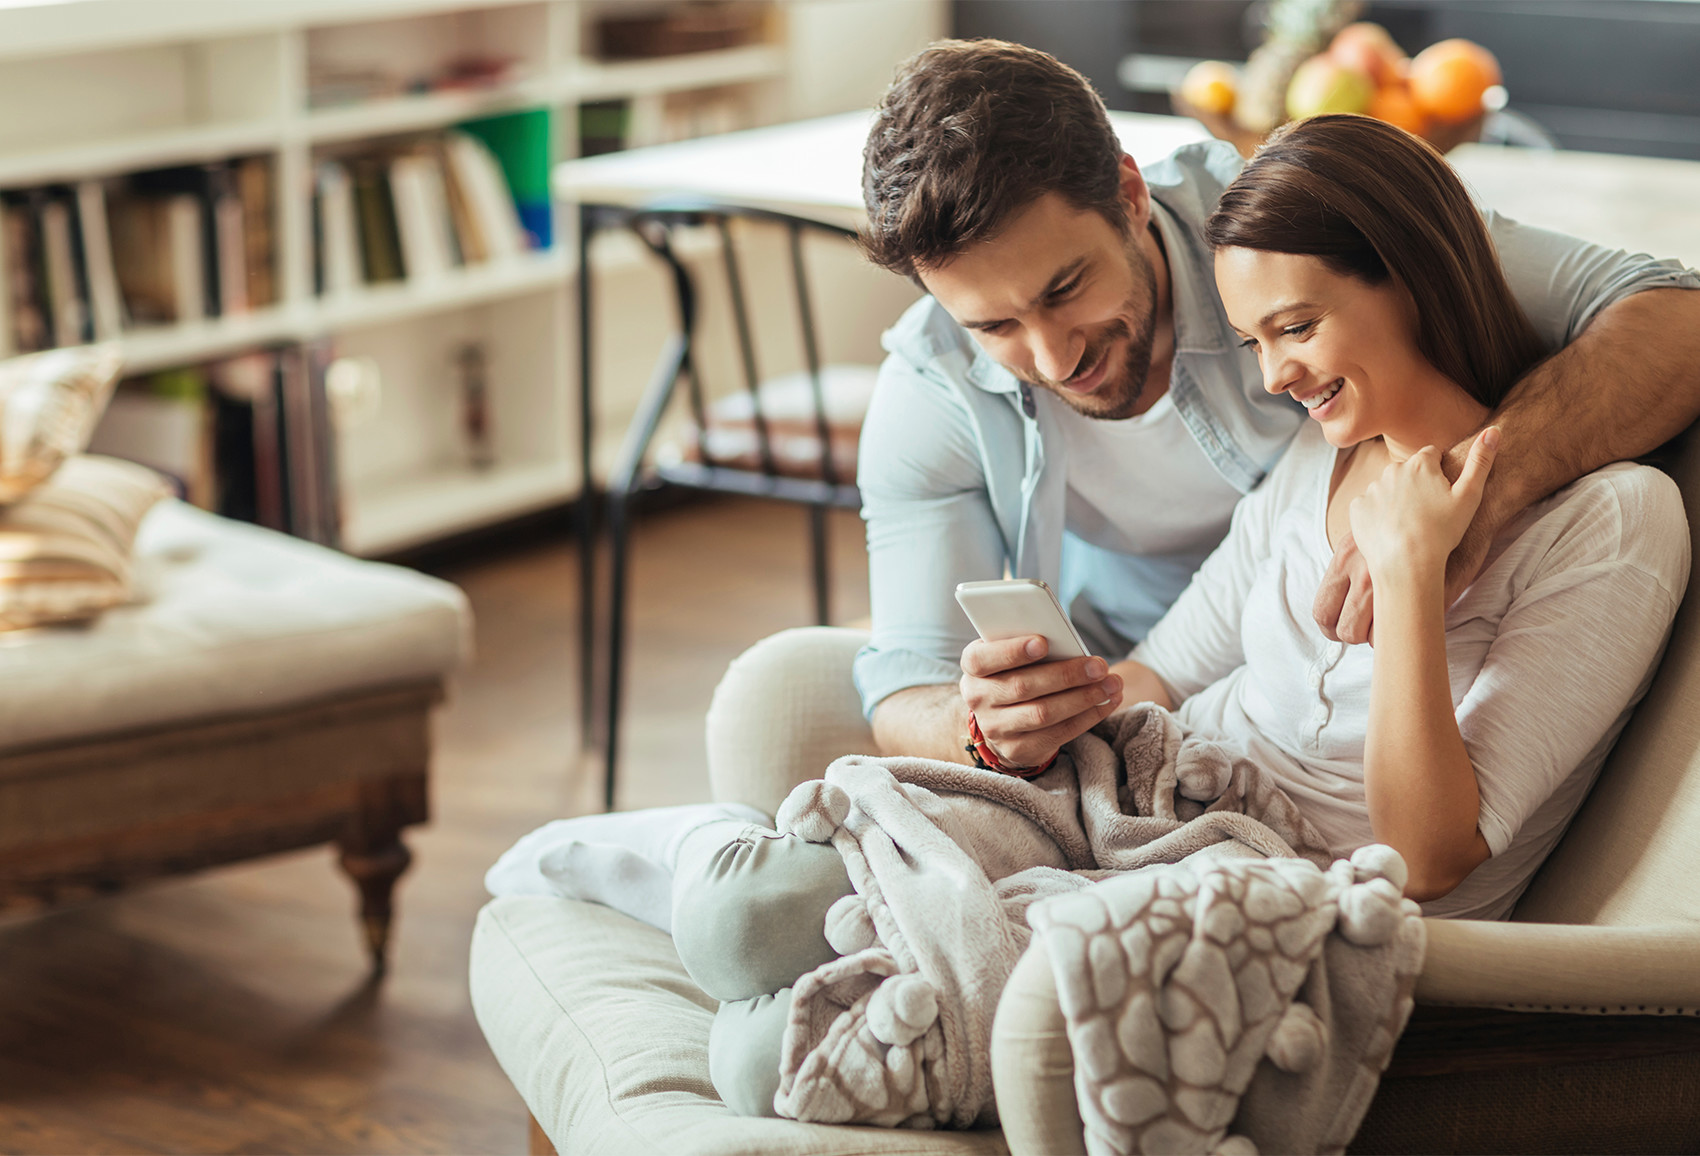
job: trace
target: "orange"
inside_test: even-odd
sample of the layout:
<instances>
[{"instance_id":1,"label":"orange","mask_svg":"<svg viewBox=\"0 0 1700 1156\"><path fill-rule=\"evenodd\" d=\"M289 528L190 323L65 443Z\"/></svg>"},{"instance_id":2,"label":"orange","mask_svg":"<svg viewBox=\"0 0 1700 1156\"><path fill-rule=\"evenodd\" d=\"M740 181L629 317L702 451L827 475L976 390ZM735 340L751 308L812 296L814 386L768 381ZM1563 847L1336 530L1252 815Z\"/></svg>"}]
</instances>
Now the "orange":
<instances>
[{"instance_id":1,"label":"orange","mask_svg":"<svg viewBox=\"0 0 1700 1156\"><path fill-rule=\"evenodd\" d=\"M1483 95L1487 89L1502 82L1500 68L1492 54L1480 45L1464 39L1449 39L1432 45L1423 51L1412 61L1409 80L1411 94L1419 108L1428 115L1445 122L1461 122L1481 114Z\"/></svg>"},{"instance_id":2,"label":"orange","mask_svg":"<svg viewBox=\"0 0 1700 1156\"><path fill-rule=\"evenodd\" d=\"M1419 137L1424 135L1428 126L1428 118L1418 106L1406 85L1395 83L1379 88L1364 111L1367 115L1391 124Z\"/></svg>"},{"instance_id":3,"label":"orange","mask_svg":"<svg viewBox=\"0 0 1700 1156\"><path fill-rule=\"evenodd\" d=\"M1225 116L1232 111L1236 100L1237 76L1233 66L1219 61L1201 61L1190 69L1183 81L1180 90L1181 98L1198 111Z\"/></svg>"}]
</instances>

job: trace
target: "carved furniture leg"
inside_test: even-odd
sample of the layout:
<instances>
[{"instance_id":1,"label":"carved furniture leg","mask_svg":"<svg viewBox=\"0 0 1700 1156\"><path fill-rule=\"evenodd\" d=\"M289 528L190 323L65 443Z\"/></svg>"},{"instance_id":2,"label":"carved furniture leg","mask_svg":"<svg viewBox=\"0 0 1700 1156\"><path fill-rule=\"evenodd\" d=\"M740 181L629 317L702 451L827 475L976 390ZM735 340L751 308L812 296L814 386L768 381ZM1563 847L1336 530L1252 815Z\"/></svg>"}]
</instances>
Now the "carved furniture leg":
<instances>
[{"instance_id":1,"label":"carved furniture leg","mask_svg":"<svg viewBox=\"0 0 1700 1156\"><path fill-rule=\"evenodd\" d=\"M386 970L394 884L411 863L411 854L399 837L402 826L421 820L424 812L424 777L403 776L360 783L358 811L340 840L340 865L354 881L360 893L360 916L375 975Z\"/></svg>"}]
</instances>

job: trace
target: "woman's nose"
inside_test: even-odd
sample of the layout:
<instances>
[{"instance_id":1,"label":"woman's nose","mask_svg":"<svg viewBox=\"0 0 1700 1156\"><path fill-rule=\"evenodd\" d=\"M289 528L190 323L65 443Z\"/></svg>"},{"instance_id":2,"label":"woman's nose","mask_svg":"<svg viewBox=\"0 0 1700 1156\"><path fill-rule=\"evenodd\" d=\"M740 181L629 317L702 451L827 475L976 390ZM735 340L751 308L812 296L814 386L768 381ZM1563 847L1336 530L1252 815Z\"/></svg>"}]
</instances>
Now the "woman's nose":
<instances>
[{"instance_id":1,"label":"woman's nose","mask_svg":"<svg viewBox=\"0 0 1700 1156\"><path fill-rule=\"evenodd\" d=\"M1290 358L1269 352L1262 352L1261 359L1265 390L1271 394L1278 395L1292 388L1303 376L1303 367Z\"/></svg>"}]
</instances>

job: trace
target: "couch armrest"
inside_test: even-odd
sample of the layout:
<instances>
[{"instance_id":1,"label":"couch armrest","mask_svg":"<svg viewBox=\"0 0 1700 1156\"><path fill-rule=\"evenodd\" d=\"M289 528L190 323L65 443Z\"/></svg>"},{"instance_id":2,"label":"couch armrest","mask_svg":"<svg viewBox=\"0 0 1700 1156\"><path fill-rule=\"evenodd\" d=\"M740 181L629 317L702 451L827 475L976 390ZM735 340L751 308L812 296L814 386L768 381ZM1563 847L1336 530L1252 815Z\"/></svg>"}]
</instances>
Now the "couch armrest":
<instances>
[{"instance_id":1,"label":"couch armrest","mask_svg":"<svg viewBox=\"0 0 1700 1156\"><path fill-rule=\"evenodd\" d=\"M991 1056L995 1093L1005 1140L1014 1156L1030 1153L1081 1156L1086 1152L1083 1126L1077 1105L1073 1081L1074 1063L1049 959L1036 943L1025 953L1013 971L1000 1000L993 1026Z\"/></svg>"},{"instance_id":2,"label":"couch armrest","mask_svg":"<svg viewBox=\"0 0 1700 1156\"><path fill-rule=\"evenodd\" d=\"M1414 994L1419 1003L1458 1006L1496 1007L1523 1010L1647 1014L1694 1014L1700 1011L1700 926L1616 927L1427 919L1428 948Z\"/></svg>"}]
</instances>

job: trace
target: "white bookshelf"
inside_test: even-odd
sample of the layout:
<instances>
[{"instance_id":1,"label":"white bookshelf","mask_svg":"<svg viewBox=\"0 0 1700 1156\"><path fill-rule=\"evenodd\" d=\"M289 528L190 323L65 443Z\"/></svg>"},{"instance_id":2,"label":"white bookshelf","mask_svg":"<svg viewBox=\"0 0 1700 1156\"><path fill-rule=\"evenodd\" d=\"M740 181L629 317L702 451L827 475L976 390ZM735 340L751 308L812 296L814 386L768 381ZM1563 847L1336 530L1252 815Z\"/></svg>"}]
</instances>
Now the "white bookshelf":
<instances>
[{"instance_id":1,"label":"white bookshelf","mask_svg":"<svg viewBox=\"0 0 1700 1156\"><path fill-rule=\"evenodd\" d=\"M27 0L0 8L0 101L31 114L0 121L0 189L23 189L243 156L269 156L275 178L278 303L246 314L126 332L121 339L128 372L141 373L230 356L272 343L331 338L338 355L369 357L382 373L381 404L366 424L337 431L344 547L357 554L384 554L566 501L581 490L576 457L576 358L569 346L576 261L572 212L556 206L552 247L515 259L457 268L434 278L367 286L335 296L319 296L313 285L312 175L317 158L373 140L439 130L469 119L532 108L550 110L555 160L578 155L578 105L621 98L630 102L634 134L654 134L680 95L707 91L728 98L748 126L857 107L876 96L897 60L945 31L943 0L771 0L759 44L655 59L605 62L589 55L589 30L599 13L665 7L650 0ZM599 464L609 460L660 334L659 281L630 248L598 245L608 276L599 275ZM508 57L515 62L507 80L484 88L404 93L315 107L313 80L323 69L379 68L424 73L465 52ZM456 439L453 349L470 341L487 348L495 465L474 470ZM845 17L863 31L865 58L846 64Z\"/></svg>"}]
</instances>

